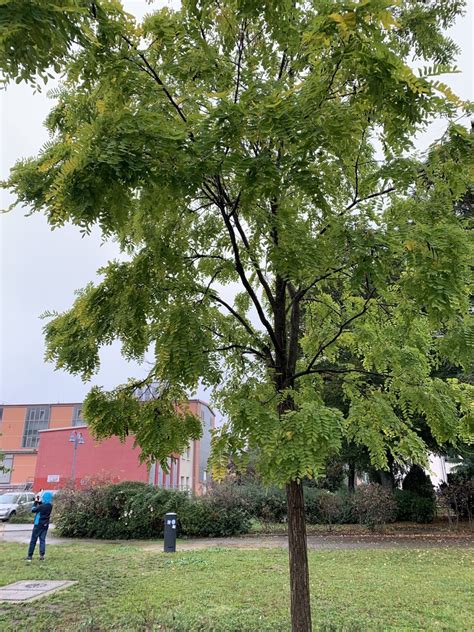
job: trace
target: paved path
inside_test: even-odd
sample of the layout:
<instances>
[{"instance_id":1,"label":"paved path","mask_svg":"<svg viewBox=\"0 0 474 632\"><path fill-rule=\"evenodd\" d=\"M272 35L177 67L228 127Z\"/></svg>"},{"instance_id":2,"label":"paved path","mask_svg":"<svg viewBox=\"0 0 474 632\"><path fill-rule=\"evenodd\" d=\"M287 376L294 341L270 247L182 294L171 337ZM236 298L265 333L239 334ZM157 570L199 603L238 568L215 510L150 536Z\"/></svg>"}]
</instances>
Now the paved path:
<instances>
[{"instance_id":1,"label":"paved path","mask_svg":"<svg viewBox=\"0 0 474 632\"><path fill-rule=\"evenodd\" d=\"M453 547L474 548L474 536L467 534L446 533L448 534L416 535L412 534L388 535L369 534L365 535L308 535L308 548L316 550L344 550L367 549L410 548ZM248 536L224 538L198 538L178 541L177 550L199 550L216 547L249 549L282 547L287 548L287 537L283 535L274 536ZM117 544L121 542L125 544L136 545L148 551L160 551L164 548L161 540L128 540L124 541L63 538L56 536L52 525L46 542L51 545L60 545L78 543L84 545L103 543ZM4 529L0 528L0 542L14 542L26 544L30 539L32 525L7 525Z\"/></svg>"}]
</instances>

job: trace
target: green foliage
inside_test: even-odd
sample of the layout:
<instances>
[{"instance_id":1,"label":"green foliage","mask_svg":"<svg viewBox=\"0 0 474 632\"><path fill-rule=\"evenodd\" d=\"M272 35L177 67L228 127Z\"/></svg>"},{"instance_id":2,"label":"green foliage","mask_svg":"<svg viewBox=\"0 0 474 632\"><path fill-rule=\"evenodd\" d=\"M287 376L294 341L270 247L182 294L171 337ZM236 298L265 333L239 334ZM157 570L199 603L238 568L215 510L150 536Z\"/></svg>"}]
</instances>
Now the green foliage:
<instances>
[{"instance_id":1,"label":"green foliage","mask_svg":"<svg viewBox=\"0 0 474 632\"><path fill-rule=\"evenodd\" d=\"M355 492L353 500L355 513L357 514L361 523L366 525L373 529L378 528L383 528L386 523L395 521L397 513L397 506L395 500L391 491L383 488L382 486L375 484L368 485L359 487Z\"/></svg>"},{"instance_id":2,"label":"green foliage","mask_svg":"<svg viewBox=\"0 0 474 632\"><path fill-rule=\"evenodd\" d=\"M410 469L403 481L402 486L403 490L411 492L421 497L434 500L435 496L434 489L429 476L417 465L413 465Z\"/></svg>"},{"instance_id":3,"label":"green foliage","mask_svg":"<svg viewBox=\"0 0 474 632\"><path fill-rule=\"evenodd\" d=\"M277 487L263 485L257 482L247 482L241 483L228 479L212 487L210 497L224 498L230 506L242 509L252 518L270 524L287 522L287 507L285 491ZM311 487L305 486L304 491L305 514L307 523L312 524L336 524L351 523L355 521L351 498L349 495Z\"/></svg>"},{"instance_id":4,"label":"green foliage","mask_svg":"<svg viewBox=\"0 0 474 632\"><path fill-rule=\"evenodd\" d=\"M67 489L61 491L55 503L54 521L59 534L66 537L85 537L105 539L163 538L164 515L171 511L177 513L179 534L193 536L227 536L236 535L248 531L249 523L248 513L244 507L233 502L222 493L202 498L190 498L186 493L173 490L155 488L141 482L124 482L117 484L92 484L83 490Z\"/></svg>"},{"instance_id":5,"label":"green foliage","mask_svg":"<svg viewBox=\"0 0 474 632\"><path fill-rule=\"evenodd\" d=\"M305 489L305 510L308 523L313 524L325 524L331 526L335 524L346 524L356 522L356 516L353 509L352 497L347 494L339 493L334 493L324 490Z\"/></svg>"},{"instance_id":6,"label":"green foliage","mask_svg":"<svg viewBox=\"0 0 474 632\"><path fill-rule=\"evenodd\" d=\"M0 4L0 18L7 27L0 41L0 63L9 79L33 81L55 63L63 78L46 125L52 138L37 156L16 164L6 185L16 196L15 203L43 213L53 228L72 222L86 234L95 226L121 246L125 261L112 262L101 271L102 279L79 293L70 311L51 315L45 328L47 360L88 380L99 368L99 349L118 339L127 358L153 357L150 375L107 393L96 387L87 398L84 411L97 437L134 435L145 460L161 462L199 436L198 422L182 408L186 396L201 381L214 390L215 401L229 421L214 437L214 474L222 477L229 459L243 464L249 449L259 453L258 469L266 482L279 485L322 476L327 462L349 443L366 451L374 468L387 469L389 462L425 464L428 446L419 428L423 423L438 443L471 443L473 386L433 375L446 362L466 372L472 359L472 319L469 313L472 247L468 232L469 214L458 209L473 185L473 134L455 119L469 110L437 76L452 69L457 49L446 33L463 9L459 0L441 2L326 0L314 3L184 0L179 10L157 9L138 24L114 0L81 1L9 0ZM424 156L413 151L413 138L435 118L447 119L446 133ZM161 385L157 400L139 406L133 389L155 381ZM414 51L425 67L419 74L409 66Z\"/></svg>"},{"instance_id":7,"label":"green foliage","mask_svg":"<svg viewBox=\"0 0 474 632\"><path fill-rule=\"evenodd\" d=\"M35 516L30 510L23 509L19 509L19 510L9 517L8 522L11 524L33 524Z\"/></svg>"},{"instance_id":8,"label":"green foliage","mask_svg":"<svg viewBox=\"0 0 474 632\"><path fill-rule=\"evenodd\" d=\"M56 72L60 72L61 66L73 43L85 39L84 28L87 24L91 3L83 0L59 0L53 4L45 0L33 0L25 3L20 0L4 0L0 6L0 22L2 33L0 52L0 64L5 76L5 80L14 79L18 83L23 80L32 81L38 72L46 83L52 76L48 71L52 66Z\"/></svg>"},{"instance_id":9,"label":"green foliage","mask_svg":"<svg viewBox=\"0 0 474 632\"><path fill-rule=\"evenodd\" d=\"M181 517L181 522L183 533L189 536L198 536L221 537L237 535L243 534L248 532L250 527L250 522L249 515L245 508L239 503L235 503L235 499L227 498L221 494L217 496L213 494L199 499L195 498L190 501Z\"/></svg>"},{"instance_id":10,"label":"green foliage","mask_svg":"<svg viewBox=\"0 0 474 632\"><path fill-rule=\"evenodd\" d=\"M396 517L397 521L411 521L421 523L428 523L432 521L436 513L436 500L434 496L423 496L411 491L396 489L394 495L397 507Z\"/></svg>"},{"instance_id":11,"label":"green foliage","mask_svg":"<svg viewBox=\"0 0 474 632\"><path fill-rule=\"evenodd\" d=\"M92 388L84 403L84 414L88 420L93 418L95 435L99 438L117 436L123 440L131 433L135 436L135 444L141 447L140 460L145 461L160 461L162 468L167 472L169 455L174 452L183 453L191 440L200 438L202 430L200 419L189 412L184 402L173 398L174 391L162 389L160 397L142 402L136 396L137 383L131 383L112 392L108 393L97 387Z\"/></svg>"}]
</instances>

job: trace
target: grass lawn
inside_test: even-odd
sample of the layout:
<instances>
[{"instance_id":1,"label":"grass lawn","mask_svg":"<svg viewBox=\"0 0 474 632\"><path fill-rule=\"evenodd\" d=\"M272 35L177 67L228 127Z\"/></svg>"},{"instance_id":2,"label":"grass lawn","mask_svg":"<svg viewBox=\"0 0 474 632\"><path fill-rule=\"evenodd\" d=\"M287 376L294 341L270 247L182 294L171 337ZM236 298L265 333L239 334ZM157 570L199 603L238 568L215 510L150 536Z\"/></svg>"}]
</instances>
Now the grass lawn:
<instances>
[{"instance_id":1,"label":"grass lawn","mask_svg":"<svg viewBox=\"0 0 474 632\"><path fill-rule=\"evenodd\" d=\"M41 565L37 559L28 566L22 559L26 546L3 542L0 546L0 585L27 579L78 579L78 585L39 601L21 604L0 604L0 629L4 632L15 630L81 631L98 632L104 630L186 632L276 632L289 630L287 551L280 549L240 550L219 548L168 555L144 550L135 545L119 544L75 544L49 547L47 561ZM473 552L465 549L433 549L336 551L332 552L310 552L314 629L327 631L404 630L452 630L457 632L471 629L474 614L472 604Z\"/></svg>"}]
</instances>

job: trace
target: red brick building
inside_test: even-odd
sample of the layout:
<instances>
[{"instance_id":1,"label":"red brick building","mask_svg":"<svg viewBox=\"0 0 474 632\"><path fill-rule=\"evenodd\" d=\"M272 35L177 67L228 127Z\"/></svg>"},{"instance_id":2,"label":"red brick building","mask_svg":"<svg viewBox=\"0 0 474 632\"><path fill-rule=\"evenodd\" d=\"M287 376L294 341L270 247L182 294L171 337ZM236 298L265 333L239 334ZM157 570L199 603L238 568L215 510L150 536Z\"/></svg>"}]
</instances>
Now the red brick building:
<instances>
[{"instance_id":1,"label":"red brick building","mask_svg":"<svg viewBox=\"0 0 474 632\"><path fill-rule=\"evenodd\" d=\"M0 475L0 488L23 487L32 487L35 491L41 489L58 489L71 479L73 472L77 486L89 478L109 478L113 480L137 480L168 488L187 489L199 494L204 491L207 479L207 462L210 450L210 432L215 424L214 412L206 403L199 400L190 400L188 404L191 411L201 418L203 425L203 435L200 441L194 441L183 455L174 455L169 461L169 474L165 473L158 465L147 466L139 462L140 449L133 447L133 438L129 437L123 444L116 437L99 442L93 439L82 417L82 405L78 403L65 404L9 405L0 406L0 450L4 456L4 464L9 471ZM76 455L74 460L74 445L70 440L73 432L81 433L84 443L77 444Z\"/></svg>"}]
</instances>

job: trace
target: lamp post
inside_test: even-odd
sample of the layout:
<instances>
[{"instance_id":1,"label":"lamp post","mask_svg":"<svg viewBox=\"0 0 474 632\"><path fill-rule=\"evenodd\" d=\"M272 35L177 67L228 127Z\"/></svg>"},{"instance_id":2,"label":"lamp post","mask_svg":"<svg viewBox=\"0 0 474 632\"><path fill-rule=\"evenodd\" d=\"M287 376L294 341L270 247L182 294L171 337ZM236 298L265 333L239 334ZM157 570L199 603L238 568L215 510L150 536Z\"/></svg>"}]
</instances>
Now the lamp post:
<instances>
[{"instance_id":1,"label":"lamp post","mask_svg":"<svg viewBox=\"0 0 474 632\"><path fill-rule=\"evenodd\" d=\"M72 471L71 478L72 476L73 485L75 488L76 467L77 451L78 445L85 443L85 440L81 432L73 431L69 439L69 442L73 443L73 452Z\"/></svg>"}]
</instances>

